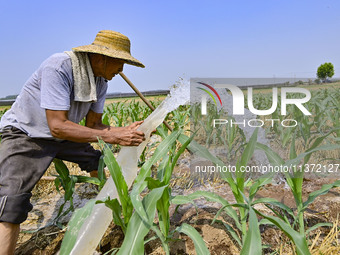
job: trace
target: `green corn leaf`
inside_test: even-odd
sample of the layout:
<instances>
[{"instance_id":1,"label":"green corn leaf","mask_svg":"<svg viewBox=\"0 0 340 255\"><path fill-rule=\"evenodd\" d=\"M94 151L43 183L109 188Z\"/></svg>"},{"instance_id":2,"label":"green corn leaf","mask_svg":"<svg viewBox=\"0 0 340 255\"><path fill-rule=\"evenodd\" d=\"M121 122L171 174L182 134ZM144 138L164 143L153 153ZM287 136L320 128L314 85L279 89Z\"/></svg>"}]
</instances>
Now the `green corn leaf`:
<instances>
[{"instance_id":1,"label":"green corn leaf","mask_svg":"<svg viewBox=\"0 0 340 255\"><path fill-rule=\"evenodd\" d=\"M144 180L148 175L149 171L154 164L168 153L169 149L176 141L178 137L182 131L178 130L173 132L168 136L159 144L154 153L152 157L145 163L141 169L139 174L137 177L135 182L137 183Z\"/></svg>"},{"instance_id":2,"label":"green corn leaf","mask_svg":"<svg viewBox=\"0 0 340 255\"><path fill-rule=\"evenodd\" d=\"M71 199L74 192L75 186L77 179L76 177L72 176L69 177L69 181L66 185L66 187L64 187L65 191L64 199L67 201Z\"/></svg>"},{"instance_id":3,"label":"green corn leaf","mask_svg":"<svg viewBox=\"0 0 340 255\"><path fill-rule=\"evenodd\" d=\"M338 128L336 128L331 130L326 134L322 136L316 138L312 145L311 146L306 152L307 153L310 151L313 151L313 148L315 151L315 148L321 144L323 140L329 136L331 134L337 130L339 130L340 128L340 127ZM311 156L311 154L305 154L307 155L304 158L304 163L307 163L309 160Z\"/></svg>"},{"instance_id":4,"label":"green corn leaf","mask_svg":"<svg viewBox=\"0 0 340 255\"><path fill-rule=\"evenodd\" d=\"M240 167L244 167L248 165L248 163L252 156L253 156L257 141L258 128L256 128L252 135L243 152L240 161L238 161L237 168L239 171ZM245 172L238 171L237 174L237 185L238 189L242 192L244 191L244 180ZM239 194L238 190L234 195L237 200L237 202L242 203L243 201L243 196Z\"/></svg>"},{"instance_id":5,"label":"green corn leaf","mask_svg":"<svg viewBox=\"0 0 340 255\"><path fill-rule=\"evenodd\" d=\"M242 166L246 166L253 155L256 145L258 130L258 128L256 128L251 137L245 148L244 152L241 157L241 162L240 162Z\"/></svg>"},{"instance_id":6,"label":"green corn leaf","mask_svg":"<svg viewBox=\"0 0 340 255\"><path fill-rule=\"evenodd\" d=\"M67 167L63 161L59 159L54 159L53 162L55 165L56 170L61 178L63 180L67 180L69 177L69 171Z\"/></svg>"},{"instance_id":7,"label":"green corn leaf","mask_svg":"<svg viewBox=\"0 0 340 255\"><path fill-rule=\"evenodd\" d=\"M224 225L225 227L234 239L238 244L241 248L242 247L242 243L240 238L235 230L228 224L220 220L214 220L217 222Z\"/></svg>"},{"instance_id":8,"label":"green corn leaf","mask_svg":"<svg viewBox=\"0 0 340 255\"><path fill-rule=\"evenodd\" d=\"M315 225L314 225L307 230L305 232L307 236L311 231L313 231L317 229L317 228L324 227L333 227L333 224L331 223L327 223L328 222L324 223L319 223Z\"/></svg>"},{"instance_id":9,"label":"green corn leaf","mask_svg":"<svg viewBox=\"0 0 340 255\"><path fill-rule=\"evenodd\" d=\"M79 209L76 209L71 218L71 219L68 224L68 228L63 239L60 250L60 255L69 255L73 248L76 242L79 231L87 217L91 214L93 207L95 203L95 199L88 201L85 206Z\"/></svg>"},{"instance_id":10,"label":"green corn leaf","mask_svg":"<svg viewBox=\"0 0 340 255\"><path fill-rule=\"evenodd\" d=\"M158 168L157 177L159 180L163 181L165 174L167 166L169 163L169 155L165 155L162 160Z\"/></svg>"},{"instance_id":11,"label":"green corn leaf","mask_svg":"<svg viewBox=\"0 0 340 255\"><path fill-rule=\"evenodd\" d=\"M168 135L167 129L164 124L162 124L155 130L157 130L156 134L157 134L163 138L164 140Z\"/></svg>"},{"instance_id":12,"label":"green corn leaf","mask_svg":"<svg viewBox=\"0 0 340 255\"><path fill-rule=\"evenodd\" d=\"M157 179L153 179L152 177L146 177L145 180L147 182L147 186L149 190L151 190L159 187L164 186L164 183Z\"/></svg>"},{"instance_id":13,"label":"green corn leaf","mask_svg":"<svg viewBox=\"0 0 340 255\"><path fill-rule=\"evenodd\" d=\"M179 232L183 233L189 236L193 241L195 246L196 254L199 255L206 255L210 254L210 253L204 241L200 235L195 228L185 223L183 223L180 227L176 228L176 231Z\"/></svg>"},{"instance_id":14,"label":"green corn leaf","mask_svg":"<svg viewBox=\"0 0 340 255\"><path fill-rule=\"evenodd\" d=\"M284 132L282 141L282 145L285 149L287 143L288 143L289 140L291 136L291 133L293 129L291 128L290 128Z\"/></svg>"},{"instance_id":15,"label":"green corn leaf","mask_svg":"<svg viewBox=\"0 0 340 255\"><path fill-rule=\"evenodd\" d=\"M269 173L262 176L254 182L251 186L249 190L249 200L252 201L258 190L263 186L267 184L272 182L272 180L274 173Z\"/></svg>"},{"instance_id":16,"label":"green corn leaf","mask_svg":"<svg viewBox=\"0 0 340 255\"><path fill-rule=\"evenodd\" d=\"M264 151L269 161L272 165L283 165L285 162L279 155L270 148L267 146L263 144L259 143L257 143L256 146L257 149L260 149Z\"/></svg>"},{"instance_id":17,"label":"green corn leaf","mask_svg":"<svg viewBox=\"0 0 340 255\"><path fill-rule=\"evenodd\" d=\"M54 182L55 184L56 189L58 192L59 194L60 192L59 186L61 185L61 183L60 179L61 178L57 177Z\"/></svg>"},{"instance_id":18,"label":"green corn leaf","mask_svg":"<svg viewBox=\"0 0 340 255\"><path fill-rule=\"evenodd\" d=\"M270 162L274 165L284 165L288 166L293 165L299 165L299 164L303 158L304 159L309 155L317 151L330 150L340 149L340 145L335 144L329 145L325 145L314 148L307 151L298 155L298 156L293 159L289 160L286 162L278 155L274 152L267 146L262 144L257 143L257 148L264 150ZM296 202L297 204L298 205L302 203L302 183L303 179L301 178L293 178L287 173L286 175L285 173L286 179L286 180L292 191ZM317 144L321 141L319 140L318 140ZM303 175L303 171L301 171L302 173Z\"/></svg>"},{"instance_id":19,"label":"green corn leaf","mask_svg":"<svg viewBox=\"0 0 340 255\"><path fill-rule=\"evenodd\" d=\"M270 225L275 226L272 222L266 219L261 219L259 223L259 225Z\"/></svg>"},{"instance_id":20,"label":"green corn leaf","mask_svg":"<svg viewBox=\"0 0 340 255\"><path fill-rule=\"evenodd\" d=\"M133 208L131 200L128 191L128 187L126 183L120 167L113 154L109 147L102 141L99 141L99 142L103 149L104 153L104 161L109 170L111 174L111 176L115 184L121 205L125 223L127 223L131 217Z\"/></svg>"},{"instance_id":21,"label":"green corn leaf","mask_svg":"<svg viewBox=\"0 0 340 255\"><path fill-rule=\"evenodd\" d=\"M294 213L293 210L289 208L289 207L273 198L261 198L257 200L252 204L264 203L266 207L270 210L278 217L282 220L286 222L287 224L291 225L291 224L286 214L289 214L292 219L294 219L294 223L295 222L299 219L298 218ZM285 211L283 212L285 213L280 212L275 208L277 207ZM274 208L269 206L270 205L275 206Z\"/></svg>"},{"instance_id":22,"label":"green corn leaf","mask_svg":"<svg viewBox=\"0 0 340 255\"><path fill-rule=\"evenodd\" d=\"M105 126L106 125L110 126L111 124L109 120L108 113L106 112L104 112L102 118L102 122Z\"/></svg>"},{"instance_id":23,"label":"green corn leaf","mask_svg":"<svg viewBox=\"0 0 340 255\"><path fill-rule=\"evenodd\" d=\"M105 166L104 159L104 155L101 155L99 162L98 169L98 177L100 181L105 180L106 182L106 177L104 168Z\"/></svg>"},{"instance_id":24,"label":"green corn leaf","mask_svg":"<svg viewBox=\"0 0 340 255\"><path fill-rule=\"evenodd\" d=\"M162 141L156 149L153 155L142 167L139 174L136 179L136 180L130 195L133 206L142 219L147 222L148 220L147 215L144 209L143 208L140 197L140 193L144 188L145 186L144 179L150 175L151 167L154 164L160 159L162 158L168 153L169 147L171 147L176 141L181 132L180 130L176 131L175 131L169 135L166 139Z\"/></svg>"},{"instance_id":25,"label":"green corn leaf","mask_svg":"<svg viewBox=\"0 0 340 255\"><path fill-rule=\"evenodd\" d=\"M167 186L164 190L164 191L161 198L157 202L157 209L159 220L159 225L162 232L165 237L167 237L169 232L170 226L170 217L169 213L170 201L170 191L168 187Z\"/></svg>"},{"instance_id":26,"label":"green corn leaf","mask_svg":"<svg viewBox=\"0 0 340 255\"><path fill-rule=\"evenodd\" d=\"M76 178L76 183L91 183L96 185L100 185L100 183L101 183L99 179L95 177L82 176L78 175L73 175L71 176Z\"/></svg>"},{"instance_id":27,"label":"green corn leaf","mask_svg":"<svg viewBox=\"0 0 340 255\"><path fill-rule=\"evenodd\" d=\"M180 155L184 152L188 145L190 144L194 137L194 135L193 135L184 142L176 154L172 161L172 162L171 166L170 171L167 171L165 177L165 183L168 183L170 181L171 175Z\"/></svg>"},{"instance_id":28,"label":"green corn leaf","mask_svg":"<svg viewBox=\"0 0 340 255\"><path fill-rule=\"evenodd\" d=\"M302 187L304 171L303 167L302 170L298 170L292 177L287 173L288 174L285 174L287 182L290 187L292 191L297 205L300 209L301 211L302 207ZM321 151L326 150L330 150L339 149L340 145L333 144L331 145L325 145L314 148L300 154L295 158L286 162L285 165L289 166L292 165L298 165L301 161L303 158L305 163L308 162L308 157L309 159L312 153Z\"/></svg>"},{"instance_id":29,"label":"green corn leaf","mask_svg":"<svg viewBox=\"0 0 340 255\"><path fill-rule=\"evenodd\" d=\"M125 235L126 231L126 226L124 222L121 217L122 209L120 204L117 198L111 200L110 197L104 201L97 200L96 203L97 204L104 203L105 205L106 206L112 210L114 224L115 224L121 227Z\"/></svg>"},{"instance_id":30,"label":"green corn leaf","mask_svg":"<svg viewBox=\"0 0 340 255\"><path fill-rule=\"evenodd\" d=\"M292 159L296 158L297 156L296 150L295 147L295 133L292 138L292 140L290 150L289 158Z\"/></svg>"},{"instance_id":31,"label":"green corn leaf","mask_svg":"<svg viewBox=\"0 0 340 255\"><path fill-rule=\"evenodd\" d=\"M274 206L278 207L282 209L286 212L291 216L294 218L296 217L292 209L290 208L286 205L280 202L275 199L271 198L261 198L254 201L253 201L252 205L259 204L259 203L270 204Z\"/></svg>"},{"instance_id":32,"label":"green corn leaf","mask_svg":"<svg viewBox=\"0 0 340 255\"><path fill-rule=\"evenodd\" d=\"M308 198L303 204L303 210L305 210L318 196L323 195L329 192L329 190L336 187L340 187L340 180L338 180L331 184L324 184L321 189L320 189L309 194Z\"/></svg>"},{"instance_id":33,"label":"green corn leaf","mask_svg":"<svg viewBox=\"0 0 340 255\"><path fill-rule=\"evenodd\" d=\"M144 209L147 214L147 222L143 221L136 211L134 212L128 224L126 234L122 245L117 255L131 255L144 254L144 239L147 234L151 228L155 216L156 208L156 204L162 195L165 188L165 186L158 188L154 189L143 199L142 204Z\"/></svg>"},{"instance_id":34,"label":"green corn leaf","mask_svg":"<svg viewBox=\"0 0 340 255\"><path fill-rule=\"evenodd\" d=\"M165 251L166 255L170 255L169 242L166 238L167 237L163 235L156 225L157 224L153 224L151 228L151 229L161 241L164 251ZM145 241L144 244L145 246Z\"/></svg>"},{"instance_id":35,"label":"green corn leaf","mask_svg":"<svg viewBox=\"0 0 340 255\"><path fill-rule=\"evenodd\" d=\"M193 199L194 200L198 198L203 197L208 201L220 203L225 209L226 213L235 221L236 226L240 229L241 229L241 227L237 213L231 206L228 201L223 198L220 196L212 192L206 191L197 191L195 192L190 194L186 196L180 195L176 196L171 199L171 203L181 205L179 204L193 203Z\"/></svg>"},{"instance_id":36,"label":"green corn leaf","mask_svg":"<svg viewBox=\"0 0 340 255\"><path fill-rule=\"evenodd\" d=\"M191 153L192 153L202 158L204 158L210 161L216 165L223 166L224 164L221 160L211 154L207 148L199 144L194 140L192 140L190 144L187 146ZM234 192L237 192L237 188L238 189L230 172L223 172L222 170L221 175L223 179L227 181L231 188ZM183 134L178 137L179 143L183 144L186 142L189 137Z\"/></svg>"},{"instance_id":37,"label":"green corn leaf","mask_svg":"<svg viewBox=\"0 0 340 255\"><path fill-rule=\"evenodd\" d=\"M245 239L240 255L250 255L248 254L257 255L261 255L262 253L261 236L260 232L259 225L256 214L253 209L249 206L249 227L247 232L245 236Z\"/></svg>"},{"instance_id":38,"label":"green corn leaf","mask_svg":"<svg viewBox=\"0 0 340 255\"><path fill-rule=\"evenodd\" d=\"M313 153L316 152L327 150L335 150L340 148L340 144L331 144L327 145L323 145L309 150L305 152L298 155L295 159L289 160L284 164L288 166L291 165L298 165L302 159L303 159Z\"/></svg>"},{"instance_id":39,"label":"green corn leaf","mask_svg":"<svg viewBox=\"0 0 340 255\"><path fill-rule=\"evenodd\" d=\"M168 235L169 230L170 226L170 218L169 211L170 201L169 203L170 196L170 192L169 188L165 188L161 198L157 203L157 209L159 220L159 225L161 230L163 234L163 236L167 237ZM152 177L148 177L144 180L147 182L148 188L150 190L164 186L164 181L161 182L160 180L151 178ZM169 161L168 164L169 166Z\"/></svg>"},{"instance_id":40,"label":"green corn leaf","mask_svg":"<svg viewBox=\"0 0 340 255\"><path fill-rule=\"evenodd\" d=\"M305 236L292 229L291 226L282 220L274 216L271 216L265 215L255 209L253 209L257 214L268 220L274 224L283 231L290 240L295 244L297 253L299 255L310 255L310 254Z\"/></svg>"}]
</instances>

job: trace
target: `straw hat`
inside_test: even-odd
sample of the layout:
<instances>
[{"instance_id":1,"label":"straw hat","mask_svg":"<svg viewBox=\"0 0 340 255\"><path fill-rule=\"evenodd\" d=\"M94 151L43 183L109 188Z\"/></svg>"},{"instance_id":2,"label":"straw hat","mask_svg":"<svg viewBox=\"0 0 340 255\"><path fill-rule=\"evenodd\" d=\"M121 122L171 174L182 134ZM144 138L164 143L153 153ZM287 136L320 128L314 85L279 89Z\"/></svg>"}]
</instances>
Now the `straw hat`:
<instances>
[{"instance_id":1,"label":"straw hat","mask_svg":"<svg viewBox=\"0 0 340 255\"><path fill-rule=\"evenodd\" d=\"M109 30L103 30L99 31L93 43L90 45L81 46L71 49L76 52L84 52L95 53L105 55L110 57L124 60L128 64L133 65L144 68L145 66L138 60L131 56L130 51L130 40L124 35L118 32L113 31Z\"/></svg>"}]
</instances>

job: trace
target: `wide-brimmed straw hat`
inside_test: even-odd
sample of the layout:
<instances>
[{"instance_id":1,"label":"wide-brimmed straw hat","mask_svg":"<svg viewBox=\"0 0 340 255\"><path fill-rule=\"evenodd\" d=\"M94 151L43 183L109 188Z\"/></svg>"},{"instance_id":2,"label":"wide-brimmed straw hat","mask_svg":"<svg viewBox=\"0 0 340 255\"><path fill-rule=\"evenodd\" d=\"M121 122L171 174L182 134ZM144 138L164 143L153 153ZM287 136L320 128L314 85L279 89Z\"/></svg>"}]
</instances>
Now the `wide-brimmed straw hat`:
<instances>
[{"instance_id":1,"label":"wide-brimmed straw hat","mask_svg":"<svg viewBox=\"0 0 340 255\"><path fill-rule=\"evenodd\" d=\"M118 32L113 31L109 30L103 30L99 31L93 43L90 45L81 46L71 49L76 52L84 52L95 53L105 55L110 57L124 60L128 64L140 67L146 67L139 61L131 56L130 49L130 40L124 35Z\"/></svg>"}]
</instances>

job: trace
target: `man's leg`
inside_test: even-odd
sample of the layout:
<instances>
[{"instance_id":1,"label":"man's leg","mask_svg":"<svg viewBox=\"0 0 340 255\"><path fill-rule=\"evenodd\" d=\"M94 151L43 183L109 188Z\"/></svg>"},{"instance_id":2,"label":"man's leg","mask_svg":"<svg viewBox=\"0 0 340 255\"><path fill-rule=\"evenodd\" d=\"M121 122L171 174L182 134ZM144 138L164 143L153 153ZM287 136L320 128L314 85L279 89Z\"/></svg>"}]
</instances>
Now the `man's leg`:
<instances>
[{"instance_id":1,"label":"man's leg","mask_svg":"<svg viewBox=\"0 0 340 255\"><path fill-rule=\"evenodd\" d=\"M2 253L4 249L3 243L7 244L7 249L14 249L18 235L19 229L19 225L26 220L28 213L32 208L30 201L31 191L40 178L44 173L55 156L55 151L54 146L48 146L49 142L44 140L32 139L18 129L6 130L2 135L2 139L0 147L0 220L1 224L0 237L0 249ZM12 254L9 252L3 254Z\"/></svg>"},{"instance_id":2,"label":"man's leg","mask_svg":"<svg viewBox=\"0 0 340 255\"><path fill-rule=\"evenodd\" d=\"M19 224L15 224L4 222L0 222L0 255L5 255L14 254L16 244L19 234L20 229L20 225Z\"/></svg>"},{"instance_id":3,"label":"man's leg","mask_svg":"<svg viewBox=\"0 0 340 255\"><path fill-rule=\"evenodd\" d=\"M56 153L56 158L67 161L77 163L81 169L81 170L89 172L91 177L98 177L98 170L97 172L99 161L101 156L101 152L99 150L95 150L89 143L77 143L69 141L65 141L60 143L60 147L57 154Z\"/></svg>"}]
</instances>

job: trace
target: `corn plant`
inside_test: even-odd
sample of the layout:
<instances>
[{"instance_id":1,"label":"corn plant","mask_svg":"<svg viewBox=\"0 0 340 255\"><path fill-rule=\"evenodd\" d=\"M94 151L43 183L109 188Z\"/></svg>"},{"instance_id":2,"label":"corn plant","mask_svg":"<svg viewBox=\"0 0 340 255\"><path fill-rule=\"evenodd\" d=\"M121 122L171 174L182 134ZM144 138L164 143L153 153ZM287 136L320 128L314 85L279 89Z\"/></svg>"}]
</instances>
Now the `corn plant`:
<instances>
[{"instance_id":1,"label":"corn plant","mask_svg":"<svg viewBox=\"0 0 340 255\"><path fill-rule=\"evenodd\" d=\"M216 217L223 211L234 220L232 225L231 222L223 222L223 223L232 236L242 249L241 250L241 254L262 254L261 235L260 237L259 224L255 212L251 206L252 201L259 188L271 181L271 176L267 176L257 180L252 184L250 186L248 199L245 195L245 189L249 183L245 181L245 172L240 171L241 167L246 166L254 152L257 140L257 129L256 129L246 146L239 160L237 161L236 166L237 170L234 177L230 172L221 172L222 177L231 188L237 204L231 204L226 200L220 196L211 192L203 191L198 191L186 196L177 196L172 199L172 203L180 205L187 203L192 203L196 198L203 197L209 201L220 203L222 207L217 214ZM222 166L224 163L210 153L207 149L193 141L189 146L189 149L195 154L212 161L214 164ZM239 213L234 209L231 207L237 207Z\"/></svg>"},{"instance_id":2,"label":"corn plant","mask_svg":"<svg viewBox=\"0 0 340 255\"><path fill-rule=\"evenodd\" d=\"M284 172L288 184L294 196L297 209L297 213L295 215L292 210L278 201L271 199L260 199L253 203L267 203L280 208L294 219L293 223L291 224L285 215L280 214L271 207L269 207L277 217L265 215L254 209L256 213L265 218L281 229L291 240L295 245L298 254L310 254L308 250L306 236L310 231L321 226L329 226L328 223L319 224L308 230L305 229L304 216L304 212L310 204L314 201L317 196L325 194L332 188L340 186L340 181L337 181L332 184L324 185L321 189L311 193L306 201L303 201L302 196L302 192L303 178L306 164L308 163L313 153L325 150L329 150L340 149L340 144L319 145L334 131L328 133L315 139L311 146L304 152L298 155L296 154L295 147L295 137L293 137L290 150L290 158L288 161L284 161L281 157L266 146L261 144L257 144L257 148L264 150L268 158L273 165L292 166L298 165L302 160L302 168L291 173ZM299 235L294 229L298 230Z\"/></svg>"},{"instance_id":3,"label":"corn plant","mask_svg":"<svg viewBox=\"0 0 340 255\"><path fill-rule=\"evenodd\" d=\"M151 109L144 104L140 104L142 103L139 101L132 100L127 106L127 107L129 111L129 116L131 117L131 121L133 122L142 120L146 119L147 116L150 115L151 111Z\"/></svg>"},{"instance_id":4,"label":"corn plant","mask_svg":"<svg viewBox=\"0 0 340 255\"><path fill-rule=\"evenodd\" d=\"M174 145L181 132L182 131L175 131L168 136L157 148L152 158L144 164L138 176L131 192L131 198L135 209L135 213L141 221L141 224L146 225L150 230L154 231L161 241L166 254L169 254L169 240L171 240L171 236L169 235L170 221L169 211L171 192L169 185L172 173L178 158L183 152L188 144L190 143L191 139L187 138L182 147L175 154ZM159 228L153 224L152 225L153 219L148 213L139 195L146 187L151 191L163 188L163 192L156 204L156 209L158 213L159 221ZM175 230L181 232L182 232L190 236L194 240L196 251L199 254L209 254L204 242L195 229L187 225L183 225ZM143 241L145 235L140 236L138 232L131 230L131 235L133 236L133 240L139 240L140 243L139 248L131 246L130 239L125 239L118 254L143 254L138 252L140 252L144 249L141 244ZM164 158L159 168L156 179L151 178L151 166L161 158ZM169 156L165 154L170 150Z\"/></svg>"},{"instance_id":5,"label":"corn plant","mask_svg":"<svg viewBox=\"0 0 340 255\"><path fill-rule=\"evenodd\" d=\"M91 183L99 186L99 189L101 189L105 183L106 179L104 172L104 165L103 160L101 157L98 169L98 178L94 177L90 177L77 175L70 175L69 170L63 161L59 159L54 159L53 162L58 175L56 175L55 184L56 189L60 193L59 187L62 186L64 190L64 201L59 208L58 213L54 221L61 229L62 227L61 223L59 222L60 218L64 216L70 212L70 211L74 211L73 199L73 195L75 188L75 183ZM69 207L65 210L63 209L68 201L70 203Z\"/></svg>"},{"instance_id":6,"label":"corn plant","mask_svg":"<svg viewBox=\"0 0 340 255\"><path fill-rule=\"evenodd\" d=\"M97 203L103 203L112 210L114 223L122 227L125 234L124 241L117 254L144 254L144 239L151 229L161 241L166 254L169 254L169 242L171 238L169 231L170 222L169 211L169 203L171 196L171 192L169 185L173 169L179 157L191 140L186 136L185 141L179 151L175 151L175 146L177 138L181 135L182 131L178 129L166 137L157 147L153 155L142 167L134 183L131 193L128 193L128 188L125 181L120 167L114 157L108 145L102 143L104 154L104 161L109 169L117 189L119 200L108 198L103 201L97 201ZM70 251L74 242L73 236L79 231L80 226L73 223L78 221L77 216L89 215L88 211L93 207L89 206L79 209L75 217L72 217L69 226L68 235L69 239L64 239L61 250ZM186 234L193 239L197 254L210 254L204 242L196 230L188 225L184 224L174 230ZM156 178L151 178L151 167L162 158L162 161ZM154 220L156 211L158 212L159 222L158 226L154 224ZM147 193L142 199L140 195L147 187Z\"/></svg>"},{"instance_id":7,"label":"corn plant","mask_svg":"<svg viewBox=\"0 0 340 255\"><path fill-rule=\"evenodd\" d=\"M334 128L340 127L340 116L339 112L340 106L340 98L339 100L340 93L338 92L339 93L335 93L329 96L332 103L332 106L330 107L330 111L327 111L327 114L329 119L333 125ZM337 138L340 138L340 129L337 129L335 133Z\"/></svg>"},{"instance_id":8,"label":"corn plant","mask_svg":"<svg viewBox=\"0 0 340 255\"><path fill-rule=\"evenodd\" d=\"M108 125L120 127L125 126L127 122L129 115L128 108L125 102L116 102L118 103L113 103L106 106L103 111L103 124Z\"/></svg>"},{"instance_id":9,"label":"corn plant","mask_svg":"<svg viewBox=\"0 0 340 255\"><path fill-rule=\"evenodd\" d=\"M167 118L175 129L182 129L186 127L189 121L190 113L190 107L184 106L180 106L179 108L169 114L172 116Z\"/></svg>"},{"instance_id":10,"label":"corn plant","mask_svg":"<svg viewBox=\"0 0 340 255\"><path fill-rule=\"evenodd\" d=\"M221 203L222 207L220 211L223 210L234 220L235 226L224 223L230 233L242 248L241 254L249 254L249 236L253 235L255 240L258 240L259 233L257 231L258 225L250 224L247 233L245 218L250 217L254 218L253 212L264 218L258 224L273 224L280 228L291 240L295 245L298 254L309 254L306 236L310 231L321 226L329 226L329 223L321 223L305 231L304 222L304 212L317 196L327 193L331 188L340 186L340 180L332 184L325 185L319 190L311 193L306 201L302 201L302 190L303 172L298 171L292 175L286 175L287 182L293 192L297 207L297 214L294 214L292 209L274 199L268 198L264 198L253 200L258 189L272 180L272 174L264 176L257 180L250 186L248 198L244 195L245 187L245 183L244 174L237 172L235 178L228 173L223 173L223 179L227 181L231 188L238 204L230 204L225 200L215 194L201 191L196 192L186 197L177 196L172 202L178 204L188 203L199 197L205 197L207 200ZM273 165L296 165L302 160L306 164L313 153L318 151L339 149L340 145L320 145L324 140L334 132L334 130L322 136L316 138L309 148L302 154L296 156L295 147L295 137L293 136L291 147L290 160L286 162L268 147L261 144L255 143L256 148L264 150L268 158ZM281 215L272 207L270 207L277 217L265 215L252 207L259 203L264 203L280 208L293 218L294 222L291 224L285 214ZM191 151L211 161L217 165L224 164L208 152L209 151L197 144L193 146L193 143L188 146ZM245 149L240 162L246 162L246 154L249 154L254 149L255 133ZM235 206L240 208L239 212L240 216L239 218L234 210L229 207ZM252 250L251 254L261 254L261 251L257 243L258 249ZM254 226L254 230L250 228L251 225ZM241 231L242 235L238 234Z\"/></svg>"}]
</instances>

